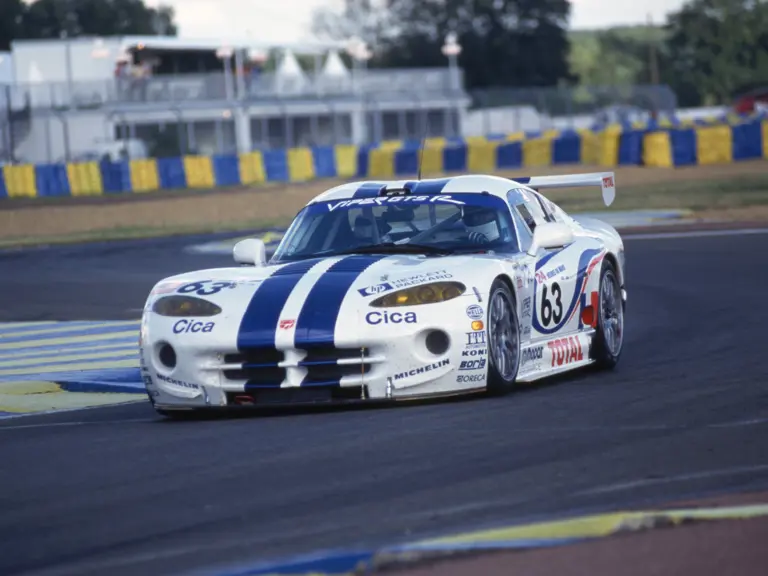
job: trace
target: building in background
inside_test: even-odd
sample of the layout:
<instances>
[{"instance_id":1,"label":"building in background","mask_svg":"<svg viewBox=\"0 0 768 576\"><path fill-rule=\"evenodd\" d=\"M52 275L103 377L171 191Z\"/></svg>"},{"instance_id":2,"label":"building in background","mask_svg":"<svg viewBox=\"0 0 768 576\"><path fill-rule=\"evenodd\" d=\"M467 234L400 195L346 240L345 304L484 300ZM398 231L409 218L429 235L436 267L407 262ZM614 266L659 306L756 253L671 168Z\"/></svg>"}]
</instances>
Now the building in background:
<instances>
[{"instance_id":1,"label":"building in background","mask_svg":"<svg viewBox=\"0 0 768 576\"><path fill-rule=\"evenodd\" d=\"M222 46L219 40L195 41L180 38L147 36L16 41L12 43L10 80L0 80L12 100L11 143L16 161L40 163L124 156L234 153L266 148L338 144L364 144L393 139L419 139L426 136L460 136L461 120L469 103L458 68L454 65L434 69L370 70L365 66L371 51L361 42L273 46L244 41Z\"/></svg>"}]
</instances>

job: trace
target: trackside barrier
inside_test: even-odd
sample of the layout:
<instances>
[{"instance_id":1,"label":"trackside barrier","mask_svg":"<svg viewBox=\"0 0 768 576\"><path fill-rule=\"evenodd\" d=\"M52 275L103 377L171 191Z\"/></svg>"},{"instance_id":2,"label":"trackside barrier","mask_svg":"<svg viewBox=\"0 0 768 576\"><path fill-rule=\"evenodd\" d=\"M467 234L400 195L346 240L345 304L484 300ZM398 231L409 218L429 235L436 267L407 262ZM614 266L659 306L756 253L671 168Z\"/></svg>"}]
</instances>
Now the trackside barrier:
<instances>
[{"instance_id":1,"label":"trackside barrier","mask_svg":"<svg viewBox=\"0 0 768 576\"><path fill-rule=\"evenodd\" d=\"M0 198L33 198L143 193L166 189L200 189L277 182L301 182L321 178L362 178L385 179L413 177L417 173L420 141L391 141L372 146L339 145L258 151L238 155L190 156L125 161L3 166L0 175ZM751 159L768 158L768 119L761 118L737 119L729 124L632 128L609 126L601 130L551 131L540 134L513 134L461 139L428 138L423 154L422 172L425 176L461 172L488 172L566 164L610 167L632 165L663 167L722 164Z\"/></svg>"}]
</instances>

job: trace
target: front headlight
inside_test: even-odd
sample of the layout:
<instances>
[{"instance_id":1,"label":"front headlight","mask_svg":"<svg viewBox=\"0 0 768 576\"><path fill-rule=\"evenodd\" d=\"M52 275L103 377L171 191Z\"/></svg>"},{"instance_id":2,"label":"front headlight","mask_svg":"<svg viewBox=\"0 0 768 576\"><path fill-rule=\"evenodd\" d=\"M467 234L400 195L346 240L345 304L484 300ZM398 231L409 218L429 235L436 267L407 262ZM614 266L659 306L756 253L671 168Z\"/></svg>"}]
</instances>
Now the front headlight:
<instances>
[{"instance_id":1,"label":"front headlight","mask_svg":"<svg viewBox=\"0 0 768 576\"><path fill-rule=\"evenodd\" d=\"M155 313L163 316L178 317L204 317L217 315L222 311L220 307L206 300L189 296L173 295L171 296L161 297L154 302L152 309Z\"/></svg>"},{"instance_id":2,"label":"front headlight","mask_svg":"<svg viewBox=\"0 0 768 576\"><path fill-rule=\"evenodd\" d=\"M370 303L370 306L377 307L387 307L410 306L442 302L450 300L460 296L466 291L466 287L462 284L458 282L437 282L400 290L386 295L379 298Z\"/></svg>"}]
</instances>

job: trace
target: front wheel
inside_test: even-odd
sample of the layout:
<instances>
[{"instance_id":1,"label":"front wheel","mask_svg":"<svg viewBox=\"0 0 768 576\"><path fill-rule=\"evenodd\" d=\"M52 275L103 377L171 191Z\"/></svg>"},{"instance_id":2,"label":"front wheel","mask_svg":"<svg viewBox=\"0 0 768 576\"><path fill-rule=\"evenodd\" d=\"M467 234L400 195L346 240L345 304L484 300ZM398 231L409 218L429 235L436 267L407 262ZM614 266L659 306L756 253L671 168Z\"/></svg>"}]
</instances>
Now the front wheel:
<instances>
[{"instance_id":1,"label":"front wheel","mask_svg":"<svg viewBox=\"0 0 768 576\"><path fill-rule=\"evenodd\" d=\"M599 368L612 369L617 365L623 348L624 334L624 309L621 294L621 290L615 268L610 261L604 259L601 271L597 332L594 337L594 357Z\"/></svg>"},{"instance_id":2,"label":"front wheel","mask_svg":"<svg viewBox=\"0 0 768 576\"><path fill-rule=\"evenodd\" d=\"M520 360L520 330L514 297L508 285L498 278L491 287L487 320L489 366L488 367L487 392L493 395L504 394L513 388L518 372Z\"/></svg>"}]
</instances>

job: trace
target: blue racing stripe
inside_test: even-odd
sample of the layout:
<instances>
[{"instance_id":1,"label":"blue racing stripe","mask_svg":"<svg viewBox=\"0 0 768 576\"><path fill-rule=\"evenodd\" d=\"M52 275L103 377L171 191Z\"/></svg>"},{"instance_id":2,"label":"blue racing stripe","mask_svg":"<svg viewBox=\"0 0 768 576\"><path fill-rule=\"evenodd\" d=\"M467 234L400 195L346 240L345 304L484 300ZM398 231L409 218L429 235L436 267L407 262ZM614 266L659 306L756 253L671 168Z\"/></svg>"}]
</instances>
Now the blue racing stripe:
<instances>
[{"instance_id":1,"label":"blue racing stripe","mask_svg":"<svg viewBox=\"0 0 768 576\"><path fill-rule=\"evenodd\" d=\"M379 195L381 188L386 184L384 183L368 182L361 185L354 193L353 198L369 198L376 197Z\"/></svg>"},{"instance_id":2,"label":"blue racing stripe","mask_svg":"<svg viewBox=\"0 0 768 576\"><path fill-rule=\"evenodd\" d=\"M333 345L336 325L340 308L350 288L361 273L377 262L387 257L386 255L356 255L340 261L329 268L312 288L307 297L297 320L295 336L295 348L306 349L321 345Z\"/></svg>"},{"instance_id":3,"label":"blue racing stripe","mask_svg":"<svg viewBox=\"0 0 768 576\"><path fill-rule=\"evenodd\" d=\"M239 329L237 340L238 349L242 351L253 348L274 347L278 321L283 308L296 285L311 268L323 260L322 258L314 258L286 265L278 270L260 284L253 296L243 316Z\"/></svg>"},{"instance_id":4,"label":"blue racing stripe","mask_svg":"<svg viewBox=\"0 0 768 576\"><path fill-rule=\"evenodd\" d=\"M451 181L451 178L444 178L435 180L417 181L409 182L413 195L434 195L441 194L446 185Z\"/></svg>"}]
</instances>

